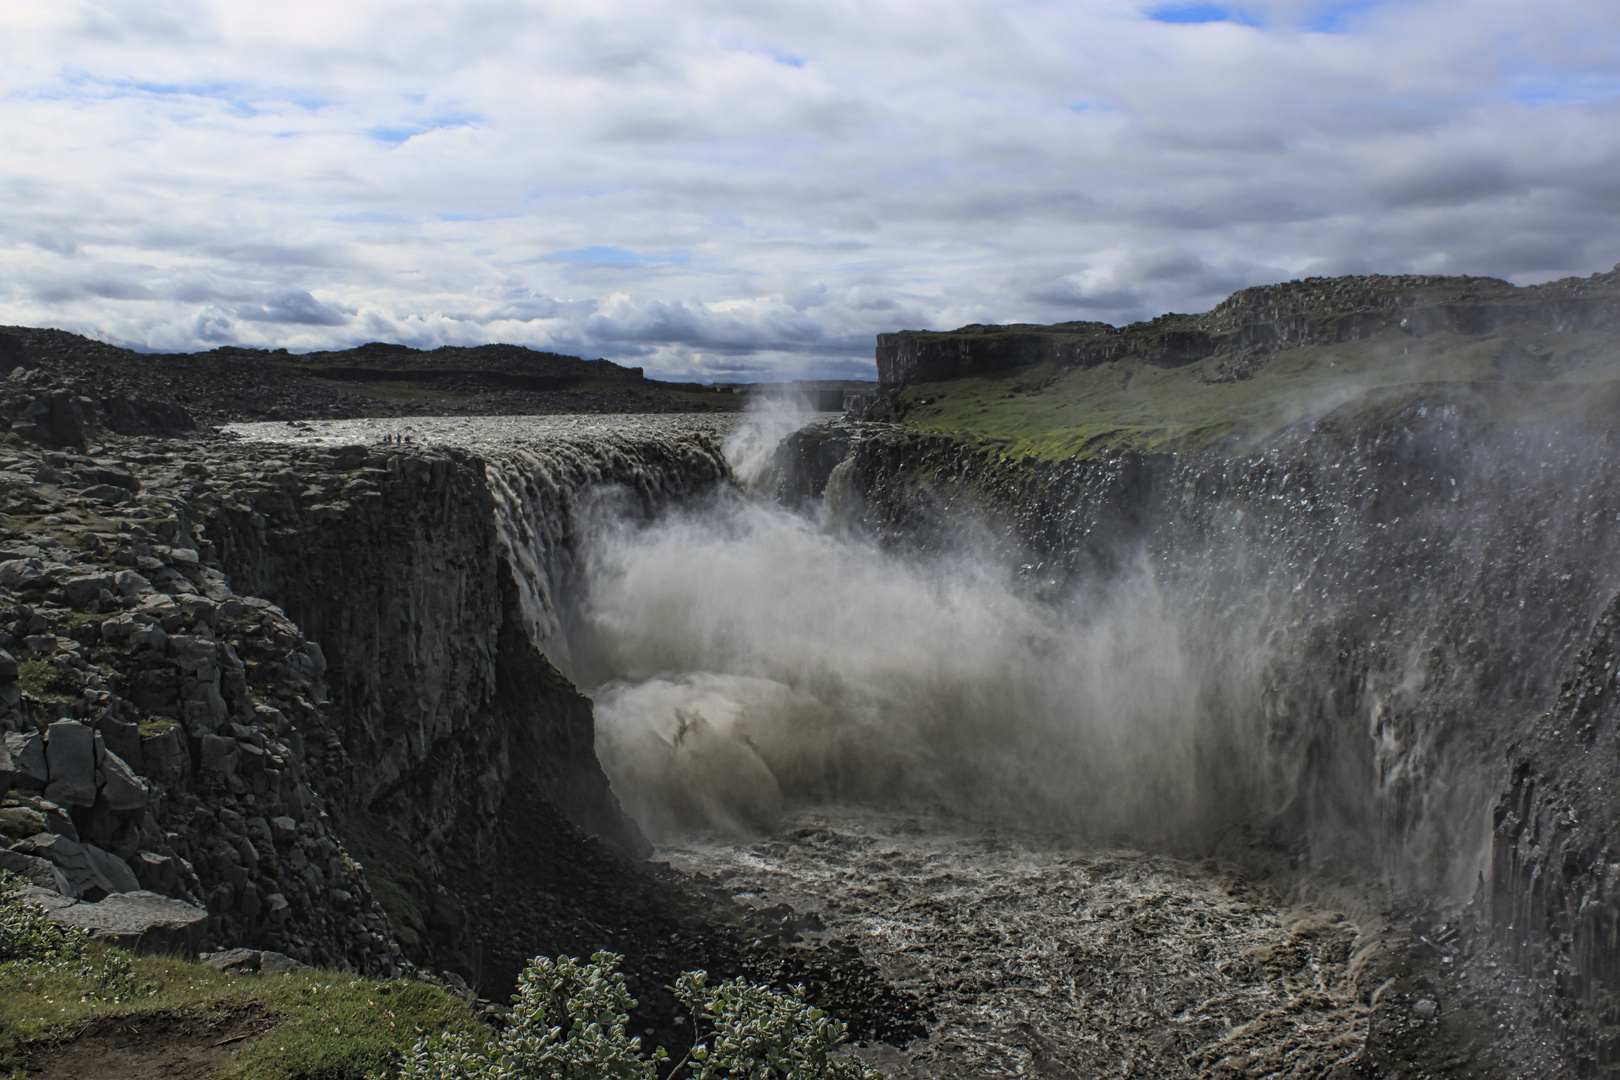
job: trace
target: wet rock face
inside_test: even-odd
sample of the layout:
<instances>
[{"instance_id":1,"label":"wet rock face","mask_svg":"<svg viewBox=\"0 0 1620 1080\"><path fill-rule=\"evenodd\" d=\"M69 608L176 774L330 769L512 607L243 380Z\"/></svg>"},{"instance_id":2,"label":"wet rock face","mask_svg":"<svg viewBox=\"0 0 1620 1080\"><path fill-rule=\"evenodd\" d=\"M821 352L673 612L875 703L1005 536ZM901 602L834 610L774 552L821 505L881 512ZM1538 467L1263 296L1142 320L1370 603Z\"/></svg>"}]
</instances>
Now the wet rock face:
<instances>
[{"instance_id":1,"label":"wet rock face","mask_svg":"<svg viewBox=\"0 0 1620 1080\"><path fill-rule=\"evenodd\" d=\"M1585 1065L1601 1073L1620 1064L1619 1016L1614 1003L1620 990L1620 875L1615 836L1620 835L1620 679L1620 601L1619 597L1600 614L1559 689L1554 704L1511 750L1511 782L1494 808L1493 861L1483 900L1494 936L1519 972L1556 985L1570 1001L1553 1020L1581 1047Z\"/></svg>"},{"instance_id":2,"label":"wet rock face","mask_svg":"<svg viewBox=\"0 0 1620 1080\"><path fill-rule=\"evenodd\" d=\"M1249 454L1133 456L1081 464L1000 460L961 440L873 428L856 436L845 470L858 497L845 500L851 519L894 544L948 550L956 524L976 515L1032 591L1061 603L1106 606L1143 565L1181 629L1213 738L1241 752L1209 755L1210 806L1240 812L1226 821L1298 871L1393 883L1431 904L1477 903L1519 969L1539 979L1540 1038L1556 1044L1616 987L1613 838L1620 826L1620 748L1610 746L1617 697L1612 524L1620 510L1612 437L1602 431L1482 433L1465 412L1418 408L1377 430ZM1615 1047L1600 1041L1586 1051L1593 1062L1610 1062Z\"/></svg>"}]
</instances>

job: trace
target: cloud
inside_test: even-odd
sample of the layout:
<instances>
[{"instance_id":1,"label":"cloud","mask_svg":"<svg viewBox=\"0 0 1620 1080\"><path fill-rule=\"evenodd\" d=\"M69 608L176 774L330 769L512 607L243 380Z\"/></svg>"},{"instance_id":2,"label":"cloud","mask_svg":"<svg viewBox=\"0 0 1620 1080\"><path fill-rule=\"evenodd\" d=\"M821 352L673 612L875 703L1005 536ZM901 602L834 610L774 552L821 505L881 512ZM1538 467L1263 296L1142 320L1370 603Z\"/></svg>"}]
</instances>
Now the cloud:
<instances>
[{"instance_id":1,"label":"cloud","mask_svg":"<svg viewBox=\"0 0 1620 1080\"><path fill-rule=\"evenodd\" d=\"M1525 281L1608 268L1620 255L1620 10L1607 0L1541 5L1443 0L1243 0L1213 3L1005 0L788 0L764 6L710 0L572 5L559 0L230 4L220 0L157 0L137 6L69 0L10 11L0 50L0 322L64 326L144 348L207 348L225 341L312 350L383 337L425 345L501 340L633 360L659 375L760 377L871 370L872 335L884 330L1071 318L1122 320L1203 308L1242 285L1337 269L1483 273Z\"/></svg>"},{"instance_id":2,"label":"cloud","mask_svg":"<svg viewBox=\"0 0 1620 1080\"><path fill-rule=\"evenodd\" d=\"M234 309L235 317L252 322L333 327L341 326L349 321L349 315L318 301L306 291L289 291L270 298L261 304L241 305Z\"/></svg>"}]
</instances>

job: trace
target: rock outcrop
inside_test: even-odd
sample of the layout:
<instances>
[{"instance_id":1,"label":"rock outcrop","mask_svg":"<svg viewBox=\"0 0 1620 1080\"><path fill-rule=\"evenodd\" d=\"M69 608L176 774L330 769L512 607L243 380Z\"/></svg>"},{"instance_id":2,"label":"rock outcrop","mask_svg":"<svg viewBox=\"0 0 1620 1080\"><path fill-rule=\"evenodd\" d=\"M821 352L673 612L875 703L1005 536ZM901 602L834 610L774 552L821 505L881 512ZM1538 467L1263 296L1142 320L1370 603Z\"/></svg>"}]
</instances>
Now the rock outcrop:
<instances>
[{"instance_id":1,"label":"rock outcrop","mask_svg":"<svg viewBox=\"0 0 1620 1080\"><path fill-rule=\"evenodd\" d=\"M1394 327L1418 337L1444 332L1484 335L1516 323L1539 322L1568 331L1595 326L1613 328L1620 317L1620 266L1607 273L1519 289L1499 279L1416 275L1310 279L1244 289L1202 315L1169 314L1121 328L1099 322L1071 322L1052 325L972 325L952 331L903 331L878 335L875 357L883 390L983 374L1042 362L1064 367L1089 367L1134 356L1170 368L1217 356L1231 358L1234 378L1245 377L1252 367L1279 350L1363 339Z\"/></svg>"},{"instance_id":2,"label":"rock outcrop","mask_svg":"<svg viewBox=\"0 0 1620 1080\"><path fill-rule=\"evenodd\" d=\"M514 819L558 834L538 847L608 864L646 851L638 829L621 813L595 760L591 705L534 643L559 618L578 522L596 488L617 483L650 509L722 479L726 469L712 433L657 439L558 439L555 448L501 453L445 447L121 440L80 453L14 440L0 452L0 476L14 476L0 551L0 687L7 867L83 903L144 890L207 908L200 947L264 949L303 961L389 972L415 961L500 985L533 953L545 926L514 936L479 899L501 891L508 914L525 889L547 889L545 864L523 863L543 880L510 882L511 846L536 844L511 832Z\"/></svg>"}]
</instances>

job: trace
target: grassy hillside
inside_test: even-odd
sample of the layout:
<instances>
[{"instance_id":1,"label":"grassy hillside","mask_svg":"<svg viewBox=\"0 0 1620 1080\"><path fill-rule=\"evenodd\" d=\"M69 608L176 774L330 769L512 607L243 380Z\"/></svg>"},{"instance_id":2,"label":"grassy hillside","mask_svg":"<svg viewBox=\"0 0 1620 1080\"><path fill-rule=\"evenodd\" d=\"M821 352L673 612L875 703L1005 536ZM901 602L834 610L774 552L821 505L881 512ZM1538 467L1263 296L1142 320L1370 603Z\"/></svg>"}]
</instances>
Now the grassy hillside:
<instances>
[{"instance_id":1,"label":"grassy hillside","mask_svg":"<svg viewBox=\"0 0 1620 1080\"><path fill-rule=\"evenodd\" d=\"M1059 458L1131 451L1198 450L1218 445L1235 450L1255 446L1299 425L1350 429L1418 402L1470 404L1505 420L1563 423L1613 418L1620 403L1620 341L1605 332L1558 333L1539 323L1526 323L1480 339L1444 332L1420 339L1395 329L1360 341L1279 351L1254 368L1234 373L1223 358L1214 357L1181 367L1161 367L1135 356L1085 369L1043 364L982 376L906 387L884 417L919 430L954 433L997 446L1007 455Z\"/></svg>"}]
</instances>

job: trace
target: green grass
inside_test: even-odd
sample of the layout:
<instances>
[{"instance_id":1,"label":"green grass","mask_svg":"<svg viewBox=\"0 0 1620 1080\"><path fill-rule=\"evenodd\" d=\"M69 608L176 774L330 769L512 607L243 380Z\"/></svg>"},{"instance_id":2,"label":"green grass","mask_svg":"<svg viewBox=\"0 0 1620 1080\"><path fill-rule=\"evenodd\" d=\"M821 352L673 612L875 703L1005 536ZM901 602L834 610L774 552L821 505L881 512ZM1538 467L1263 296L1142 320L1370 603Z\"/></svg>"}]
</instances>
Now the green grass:
<instances>
[{"instance_id":1,"label":"green grass","mask_svg":"<svg viewBox=\"0 0 1620 1080\"><path fill-rule=\"evenodd\" d=\"M1487 414L1515 421L1608 420L1620 398L1620 343L1602 333L1560 334L1534 324L1516 326L1484 340L1443 333L1420 339L1393 330L1362 341L1278 352L1247 379L1222 382L1221 357L1175 368L1157 367L1134 357L1081 370L1042 364L980 377L907 387L894 418L912 429L950 433L995 446L1008 456L1057 459L1136 451L1201 450L1215 445L1250 446L1303 423L1352 430L1420 402L1467 402L1484 406Z\"/></svg>"},{"instance_id":2,"label":"green grass","mask_svg":"<svg viewBox=\"0 0 1620 1080\"><path fill-rule=\"evenodd\" d=\"M45 701L69 701L78 697L83 688L83 679L75 671L58 667L47 660L25 658L18 660L18 682L24 690Z\"/></svg>"},{"instance_id":3,"label":"green grass","mask_svg":"<svg viewBox=\"0 0 1620 1080\"><path fill-rule=\"evenodd\" d=\"M104 986L73 971L13 963L0 965L0 1065L0 1070L16 1075L27 1057L93 1019L192 1012L222 1016L251 1011L275 1026L248 1042L230 1060L221 1077L233 1080L356 1080L399 1059L423 1034L464 1033L479 1041L489 1036L464 1002L429 985L407 980L378 981L330 971L306 971L277 976L237 976L175 958L130 956L133 990L120 1001L109 1000ZM90 945L90 949L116 955L108 946Z\"/></svg>"}]
</instances>

